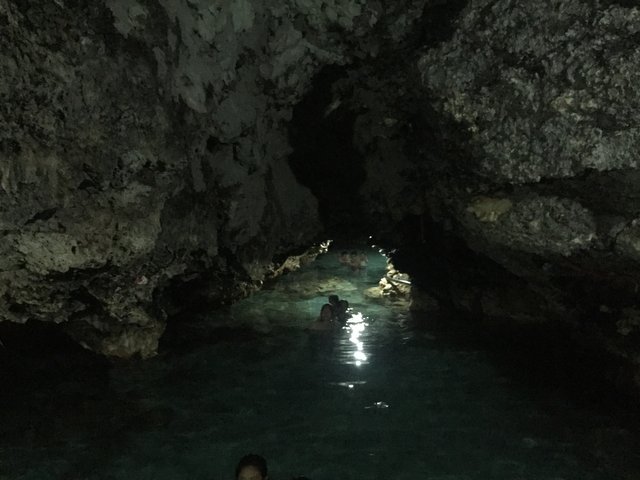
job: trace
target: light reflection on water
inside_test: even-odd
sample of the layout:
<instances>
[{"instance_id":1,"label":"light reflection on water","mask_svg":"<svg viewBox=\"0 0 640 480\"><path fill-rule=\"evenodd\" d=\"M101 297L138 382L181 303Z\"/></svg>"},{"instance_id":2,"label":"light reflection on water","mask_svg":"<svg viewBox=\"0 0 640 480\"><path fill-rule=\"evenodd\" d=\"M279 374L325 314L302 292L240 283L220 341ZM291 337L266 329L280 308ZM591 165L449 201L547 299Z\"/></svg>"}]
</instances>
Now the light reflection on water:
<instances>
[{"instance_id":1,"label":"light reflection on water","mask_svg":"<svg viewBox=\"0 0 640 480\"><path fill-rule=\"evenodd\" d=\"M350 311L351 316L347 321L340 332L337 333L335 340L336 350L336 359L339 364L358 367L354 372L355 373L365 366L371 364L371 351L375 346L376 342L374 332L370 331L370 319L361 312Z\"/></svg>"},{"instance_id":2,"label":"light reflection on water","mask_svg":"<svg viewBox=\"0 0 640 480\"><path fill-rule=\"evenodd\" d=\"M43 425L41 434L0 438L0 480L7 471L15 480L81 478L88 480L205 480L229 478L238 457L251 451L264 454L280 479L303 473L313 480L413 479L446 480L607 480L639 477L617 475L636 449L616 441L631 435L605 429L561 401L544 408L500 375L482 352L450 345L414 326L407 308L391 302L374 301L362 294L385 273L385 259L371 252L367 271L351 272L330 253L300 271L280 279L278 284L233 306L229 311L212 314L212 323L229 327L247 326L245 337L237 334L180 352L170 352L143 363L114 367L107 397L71 405L65 417L58 408L43 409L39 414L24 410L31 425ZM350 301L352 316L340 330L315 334L303 329L316 318L329 293Z\"/></svg>"},{"instance_id":3,"label":"light reflection on water","mask_svg":"<svg viewBox=\"0 0 640 480\"><path fill-rule=\"evenodd\" d=\"M355 346L355 351L353 351L352 356L355 361L349 363L352 363L359 367L365 363L367 363L368 357L364 350L364 343L360 338L368 325L365 321L362 312L352 313L351 317L347 322L345 329L349 331L350 333L349 341Z\"/></svg>"}]
</instances>

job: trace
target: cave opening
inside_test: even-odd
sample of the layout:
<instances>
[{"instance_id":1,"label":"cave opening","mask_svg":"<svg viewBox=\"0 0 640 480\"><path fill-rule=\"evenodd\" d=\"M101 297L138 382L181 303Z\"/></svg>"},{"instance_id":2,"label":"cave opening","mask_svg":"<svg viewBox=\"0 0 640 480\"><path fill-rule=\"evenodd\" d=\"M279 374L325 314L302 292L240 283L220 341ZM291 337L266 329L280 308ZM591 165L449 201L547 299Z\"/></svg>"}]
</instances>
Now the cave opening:
<instances>
[{"instance_id":1,"label":"cave opening","mask_svg":"<svg viewBox=\"0 0 640 480\"><path fill-rule=\"evenodd\" d=\"M345 99L337 95L333 87L336 82L346 77L348 73L347 67L330 65L323 68L315 77L307 93L294 109L289 131L290 142L293 150L289 158L290 165L298 181L309 188L318 200L320 217L327 233L335 237L359 236L365 228L362 203L358 191L365 179L366 175L363 156L357 151L353 143L354 123L359 113L349 108Z\"/></svg>"}]
</instances>

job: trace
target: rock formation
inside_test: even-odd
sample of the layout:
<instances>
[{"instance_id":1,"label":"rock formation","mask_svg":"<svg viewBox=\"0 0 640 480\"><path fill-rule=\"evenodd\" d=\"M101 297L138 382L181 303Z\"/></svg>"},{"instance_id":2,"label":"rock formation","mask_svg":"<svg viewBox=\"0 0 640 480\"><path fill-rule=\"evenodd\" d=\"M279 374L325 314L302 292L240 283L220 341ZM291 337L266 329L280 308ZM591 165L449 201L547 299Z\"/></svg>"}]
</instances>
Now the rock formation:
<instances>
[{"instance_id":1,"label":"rock formation","mask_svg":"<svg viewBox=\"0 0 640 480\"><path fill-rule=\"evenodd\" d=\"M79 0L34 1L0 0L0 96L2 105L0 143L0 321L54 321L86 347L109 356L153 355L167 315L208 301L228 302L256 288L293 251L312 244L319 230L316 199L294 179L286 159L290 152L287 131L293 108L323 64L341 65L376 55L384 42L400 42L420 16L423 2L414 0L388 7L363 0L284 1L108 0L104 3Z\"/></svg>"},{"instance_id":2,"label":"rock formation","mask_svg":"<svg viewBox=\"0 0 640 480\"><path fill-rule=\"evenodd\" d=\"M635 343L640 331L630 326L638 310L640 267L638 263L638 224L640 190L637 149L640 141L638 69L640 61L637 45L640 9L621 2L556 1L552 2L470 1L452 38L424 54L418 63L425 96L436 112L444 116L466 154L456 167L456 178L439 179L440 187L455 193L440 204L456 236L462 237L471 249L495 262L503 269L486 284L479 278L473 295L475 304L486 315L537 322L569 324L575 341L594 351L600 345L609 355L614 367L602 366L612 383L640 389L640 364Z\"/></svg>"},{"instance_id":3,"label":"rock formation","mask_svg":"<svg viewBox=\"0 0 640 480\"><path fill-rule=\"evenodd\" d=\"M373 0L216 0L107 0L103 2L0 0L0 93L2 100L0 147L0 321L53 321L88 348L113 356L153 355L167 315L211 301L224 304L258 287L265 277L281 271L289 255L313 244L323 222L331 233L375 234L413 257L410 266L397 257L397 266L444 305L510 324L568 328L576 341L607 355L613 364L605 370L614 384L640 389L640 303L640 176L637 151L640 145L640 9L629 2L602 0L404 0L390 3Z\"/></svg>"},{"instance_id":4,"label":"rock formation","mask_svg":"<svg viewBox=\"0 0 640 480\"><path fill-rule=\"evenodd\" d=\"M369 177L362 190L376 214L374 223L395 245L404 244L414 257L406 265L398 259L400 269L416 268L415 256L423 256L422 285L452 307L511 325L544 325L552 339L558 330L567 331L577 347L602 360L600 368L613 384L640 392L640 357L637 349L640 272L638 249L640 245L640 177L637 152L640 139L638 38L640 9L625 2L537 1L469 1L453 20L455 27L414 52L415 62L404 68L398 65L390 76L375 75L371 85L358 94L372 106L356 120L356 140L367 157ZM395 84L398 95L392 98L387 93Z\"/></svg>"}]
</instances>

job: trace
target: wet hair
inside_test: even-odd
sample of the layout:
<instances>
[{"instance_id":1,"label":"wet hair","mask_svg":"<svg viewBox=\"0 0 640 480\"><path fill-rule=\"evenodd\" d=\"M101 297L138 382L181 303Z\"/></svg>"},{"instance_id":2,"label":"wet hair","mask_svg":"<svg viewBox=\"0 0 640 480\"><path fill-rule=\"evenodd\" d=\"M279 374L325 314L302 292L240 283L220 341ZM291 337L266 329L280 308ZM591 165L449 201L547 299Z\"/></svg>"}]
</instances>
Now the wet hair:
<instances>
[{"instance_id":1,"label":"wet hair","mask_svg":"<svg viewBox=\"0 0 640 480\"><path fill-rule=\"evenodd\" d=\"M330 295L329 294L328 299L329 304L334 305L338 303L339 302L339 298L338 295Z\"/></svg>"},{"instance_id":2,"label":"wet hair","mask_svg":"<svg viewBox=\"0 0 640 480\"><path fill-rule=\"evenodd\" d=\"M262 456L255 454L248 454L241 458L236 467L235 474L236 480L243 468L250 466L255 467L260 473L263 478L266 478L268 473L267 464L266 460Z\"/></svg>"}]
</instances>

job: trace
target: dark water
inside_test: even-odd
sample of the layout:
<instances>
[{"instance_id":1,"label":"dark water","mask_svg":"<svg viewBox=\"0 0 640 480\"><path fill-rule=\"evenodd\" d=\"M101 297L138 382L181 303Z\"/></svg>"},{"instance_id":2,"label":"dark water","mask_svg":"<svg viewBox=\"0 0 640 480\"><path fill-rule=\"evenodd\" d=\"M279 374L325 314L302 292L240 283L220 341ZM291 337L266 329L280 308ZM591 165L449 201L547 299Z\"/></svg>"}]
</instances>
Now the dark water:
<instances>
[{"instance_id":1,"label":"dark water","mask_svg":"<svg viewBox=\"0 0 640 480\"><path fill-rule=\"evenodd\" d=\"M362 294L384 274L385 259L371 251L369 269L355 274L340 266L334 252L224 312L213 312L207 320L184 325L186 340L167 344L162 355L145 362L124 363L111 369L108 383L86 376L32 386L30 391L4 396L0 444L0 479L230 479L237 459L249 451L267 456L274 479L284 479L303 474L314 480L347 479L514 480L603 480L640 478L638 436L619 417L580 404L559 392L538 392L497 364L489 353L462 337L433 315L412 316L405 302L373 301ZM336 293L350 301L355 318L342 329L329 334L309 334L303 328L315 318L329 293Z\"/></svg>"}]
</instances>

